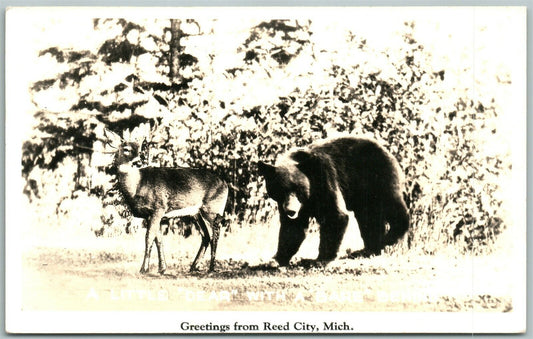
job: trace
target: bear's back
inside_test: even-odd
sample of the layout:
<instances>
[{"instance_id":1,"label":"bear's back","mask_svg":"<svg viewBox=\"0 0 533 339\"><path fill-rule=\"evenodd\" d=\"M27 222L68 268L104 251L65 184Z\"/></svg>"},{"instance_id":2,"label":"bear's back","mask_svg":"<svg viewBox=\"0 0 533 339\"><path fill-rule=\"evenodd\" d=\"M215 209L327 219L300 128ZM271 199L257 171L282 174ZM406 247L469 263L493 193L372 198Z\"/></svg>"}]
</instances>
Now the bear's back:
<instances>
[{"instance_id":1,"label":"bear's back","mask_svg":"<svg viewBox=\"0 0 533 339\"><path fill-rule=\"evenodd\" d=\"M401 183L402 175L396 160L393 156L375 141L370 139L353 137L342 137L316 143L310 146L311 152L326 154L333 162L337 171L338 179L341 189L350 187L349 191L353 194L358 194L357 191L374 192L377 194L396 190Z\"/></svg>"}]
</instances>

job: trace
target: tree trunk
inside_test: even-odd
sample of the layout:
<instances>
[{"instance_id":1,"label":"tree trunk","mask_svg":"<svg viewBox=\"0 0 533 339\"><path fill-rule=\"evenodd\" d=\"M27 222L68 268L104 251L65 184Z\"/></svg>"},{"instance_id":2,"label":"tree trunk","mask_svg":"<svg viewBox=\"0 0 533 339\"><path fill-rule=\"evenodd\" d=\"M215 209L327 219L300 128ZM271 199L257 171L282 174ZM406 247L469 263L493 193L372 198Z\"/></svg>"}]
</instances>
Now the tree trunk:
<instances>
[{"instance_id":1,"label":"tree trunk","mask_svg":"<svg viewBox=\"0 0 533 339\"><path fill-rule=\"evenodd\" d=\"M76 156L77 164L77 169L75 175L75 186L74 191L79 190L81 187L80 180L82 173L82 168L81 154L77 154Z\"/></svg>"},{"instance_id":2,"label":"tree trunk","mask_svg":"<svg viewBox=\"0 0 533 339\"><path fill-rule=\"evenodd\" d=\"M180 28L181 22L179 19L171 19L171 30L170 53L170 58L169 63L170 67L169 76L171 83L177 83L181 82L181 79L179 69L179 59L181 50L180 41L183 33Z\"/></svg>"}]
</instances>

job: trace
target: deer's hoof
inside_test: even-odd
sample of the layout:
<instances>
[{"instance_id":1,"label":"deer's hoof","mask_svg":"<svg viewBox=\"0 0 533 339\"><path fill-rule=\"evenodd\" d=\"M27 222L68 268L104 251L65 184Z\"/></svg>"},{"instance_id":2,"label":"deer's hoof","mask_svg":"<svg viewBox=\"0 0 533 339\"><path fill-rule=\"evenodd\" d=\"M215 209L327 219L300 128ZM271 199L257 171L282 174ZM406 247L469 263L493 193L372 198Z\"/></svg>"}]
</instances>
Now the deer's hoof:
<instances>
[{"instance_id":1,"label":"deer's hoof","mask_svg":"<svg viewBox=\"0 0 533 339\"><path fill-rule=\"evenodd\" d=\"M163 275L165 273L166 269L166 267L164 268L159 268L158 272L159 272L160 275Z\"/></svg>"},{"instance_id":2,"label":"deer's hoof","mask_svg":"<svg viewBox=\"0 0 533 339\"><path fill-rule=\"evenodd\" d=\"M147 274L149 272L148 268L142 267L139 272L142 274Z\"/></svg>"}]
</instances>

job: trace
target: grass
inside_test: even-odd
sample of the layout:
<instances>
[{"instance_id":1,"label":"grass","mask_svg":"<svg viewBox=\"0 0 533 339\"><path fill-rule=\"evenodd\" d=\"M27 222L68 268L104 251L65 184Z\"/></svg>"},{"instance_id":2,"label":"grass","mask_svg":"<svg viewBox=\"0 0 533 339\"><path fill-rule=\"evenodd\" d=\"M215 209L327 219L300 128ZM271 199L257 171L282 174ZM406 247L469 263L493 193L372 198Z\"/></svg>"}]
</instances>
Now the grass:
<instances>
[{"instance_id":1,"label":"grass","mask_svg":"<svg viewBox=\"0 0 533 339\"><path fill-rule=\"evenodd\" d=\"M158 275L156 254L152 253L151 273L147 275L138 274L142 262L145 230L141 228L136 233L109 237L95 237L94 229L86 225L102 223L98 215L85 210L82 220L73 213L59 217L28 214L31 219L23 230L23 272L22 276L23 308L29 310L206 310L361 311L428 311L461 312L465 311L502 312L512 311L514 280L504 278L512 276L514 267L507 264L512 256L511 252L499 251L483 256L472 256L461 254L451 246L445 247L433 255L424 254L419 245L408 249L405 241L385 251L381 256L363 259L338 259L324 267L306 267L297 264L302 258L316 258L319 239L316 225L311 225L306 238L290 267L276 268L268 265L277 248L278 220L262 225L233 225L231 232L223 231L217 253L217 267L215 272L207 272L209 250L200 263L198 272L189 273L189 268L200 244L200 236L195 232L188 238L170 232L165 238L165 251L168 267L166 275ZM345 235L338 257L363 247L356 223L352 220Z\"/></svg>"},{"instance_id":2,"label":"grass","mask_svg":"<svg viewBox=\"0 0 533 339\"><path fill-rule=\"evenodd\" d=\"M285 268L259 269L242 260L220 259L215 272L206 272L207 260L203 261L199 272L189 273L190 256L179 257L173 252L167 259L169 266L165 275L156 274L155 262L149 275L142 275L138 273L143 253L125 253L121 250L94 250L46 248L38 248L24 255L23 303L26 310L118 310L123 309L152 310L286 310L401 311L493 311L504 312L512 309L512 282L500 279L506 268L494 264L490 258L477 258L474 264L469 258L427 257L405 257L402 261L388 255L366 259L349 260L338 260L324 267L306 268L296 265ZM475 265L477 272L474 280L471 272ZM92 298L91 293L96 293L99 298ZM471 288L480 282L476 289Z\"/></svg>"},{"instance_id":3,"label":"grass","mask_svg":"<svg viewBox=\"0 0 533 339\"><path fill-rule=\"evenodd\" d=\"M25 309L40 310L132 310L274 310L295 311L304 310L327 311L331 310L356 311L438 311L457 312L464 311L503 312L512 310L512 281L501 278L510 274L504 260L488 256L468 257L460 255L422 256L413 253L402 255L387 252L381 256L364 259L339 259L324 267L306 267L294 265L285 268L259 267L260 263L268 263L275 250L276 241L267 241L267 236L276 230L265 227L259 231L248 228L238 232L228 234L221 239L216 272L207 272L208 254L200 264L199 271L190 273L188 269L201 240L194 234L187 239L177 235L168 235L165 240L168 269L165 275L157 274L157 262L154 254L150 275L138 274L143 254L143 232L120 238L93 238L79 244L38 246L25 250L23 261L23 303ZM314 257L305 255L316 244L316 234L311 233L296 259Z\"/></svg>"}]
</instances>

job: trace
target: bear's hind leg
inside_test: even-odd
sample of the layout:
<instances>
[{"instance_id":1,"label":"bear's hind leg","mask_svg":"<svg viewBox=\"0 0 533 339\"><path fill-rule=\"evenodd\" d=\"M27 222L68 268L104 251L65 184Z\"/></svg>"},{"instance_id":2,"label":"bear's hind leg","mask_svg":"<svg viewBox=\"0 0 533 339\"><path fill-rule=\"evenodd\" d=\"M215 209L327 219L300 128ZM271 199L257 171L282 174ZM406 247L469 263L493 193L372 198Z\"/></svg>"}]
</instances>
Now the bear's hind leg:
<instances>
[{"instance_id":1,"label":"bear's hind leg","mask_svg":"<svg viewBox=\"0 0 533 339\"><path fill-rule=\"evenodd\" d=\"M384 246L385 226L385 217L383 209L380 208L380 204L371 204L375 208L357 209L353 209L357 212L355 216L357 221L364 244L364 249L353 254L349 257L368 257L374 255L380 255Z\"/></svg>"},{"instance_id":2,"label":"bear's hind leg","mask_svg":"<svg viewBox=\"0 0 533 339\"><path fill-rule=\"evenodd\" d=\"M407 231L409 227L409 216L407 207L403 200L400 196L395 196L392 200L387 207L387 220L390 226L390 230L386 235L384 239L384 245L392 245L396 243Z\"/></svg>"}]
</instances>

